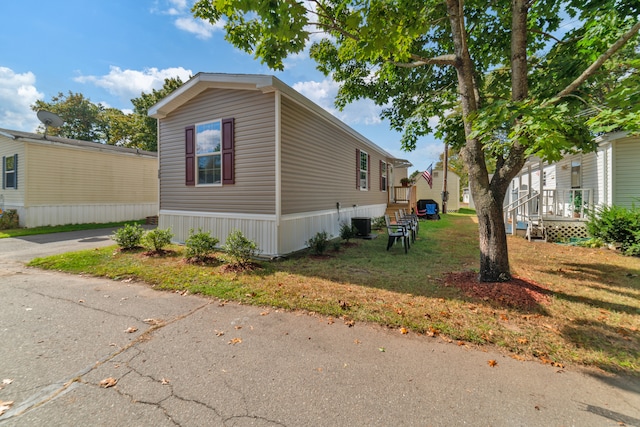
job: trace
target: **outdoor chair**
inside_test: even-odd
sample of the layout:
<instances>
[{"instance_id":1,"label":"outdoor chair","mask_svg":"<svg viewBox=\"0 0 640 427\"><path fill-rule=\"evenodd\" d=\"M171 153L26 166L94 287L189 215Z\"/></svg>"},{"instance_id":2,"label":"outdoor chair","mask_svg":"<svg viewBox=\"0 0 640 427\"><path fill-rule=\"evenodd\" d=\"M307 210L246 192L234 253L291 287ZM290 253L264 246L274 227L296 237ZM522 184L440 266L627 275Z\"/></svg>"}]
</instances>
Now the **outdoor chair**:
<instances>
[{"instance_id":1,"label":"outdoor chair","mask_svg":"<svg viewBox=\"0 0 640 427\"><path fill-rule=\"evenodd\" d=\"M404 247L405 255L408 251L409 247L409 229L405 226L398 224L392 224L388 215L384 215L387 229L388 237L387 252L396 241L400 239Z\"/></svg>"},{"instance_id":2,"label":"outdoor chair","mask_svg":"<svg viewBox=\"0 0 640 427\"><path fill-rule=\"evenodd\" d=\"M403 210L405 209L400 208L399 211L401 219L408 219L412 221L414 225L416 234L416 236L419 231L419 220L418 216L414 213L407 213Z\"/></svg>"},{"instance_id":3,"label":"outdoor chair","mask_svg":"<svg viewBox=\"0 0 640 427\"><path fill-rule=\"evenodd\" d=\"M416 236L416 228L414 223L412 219L406 218L405 219L401 218L399 212L395 211L397 212L394 212L396 221L396 224L402 225L407 227L407 228L410 233L412 243L413 242L415 242Z\"/></svg>"}]
</instances>

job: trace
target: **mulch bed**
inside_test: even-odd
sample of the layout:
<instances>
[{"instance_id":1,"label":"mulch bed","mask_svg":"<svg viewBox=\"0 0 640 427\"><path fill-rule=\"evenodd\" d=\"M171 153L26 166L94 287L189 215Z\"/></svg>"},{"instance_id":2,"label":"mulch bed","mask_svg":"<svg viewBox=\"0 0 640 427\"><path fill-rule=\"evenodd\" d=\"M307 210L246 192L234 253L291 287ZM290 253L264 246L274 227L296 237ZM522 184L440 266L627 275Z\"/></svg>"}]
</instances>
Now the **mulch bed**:
<instances>
[{"instance_id":1,"label":"mulch bed","mask_svg":"<svg viewBox=\"0 0 640 427\"><path fill-rule=\"evenodd\" d=\"M463 291L467 296L485 301L489 301L501 306L525 310L539 309L541 305L546 305L550 303L550 299L551 291L537 283L527 279L520 278L514 276L509 282L479 282L477 278L478 273L470 271L464 272L448 273L445 277L445 286L453 286Z\"/></svg>"}]
</instances>

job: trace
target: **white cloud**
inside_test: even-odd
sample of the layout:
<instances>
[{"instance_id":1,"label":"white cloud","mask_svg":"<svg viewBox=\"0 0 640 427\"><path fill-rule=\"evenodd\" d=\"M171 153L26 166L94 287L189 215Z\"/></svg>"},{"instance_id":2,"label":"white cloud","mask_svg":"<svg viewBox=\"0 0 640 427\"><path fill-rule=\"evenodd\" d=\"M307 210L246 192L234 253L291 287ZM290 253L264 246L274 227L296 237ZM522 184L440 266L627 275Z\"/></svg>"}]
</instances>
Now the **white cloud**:
<instances>
[{"instance_id":1,"label":"white cloud","mask_svg":"<svg viewBox=\"0 0 640 427\"><path fill-rule=\"evenodd\" d=\"M223 30L224 26L224 20L219 20L214 26L208 22L198 18L188 17L178 17L174 23L177 28L190 33L195 34L197 38L203 39L207 39L211 38L214 32Z\"/></svg>"},{"instance_id":2,"label":"white cloud","mask_svg":"<svg viewBox=\"0 0 640 427\"><path fill-rule=\"evenodd\" d=\"M36 79L35 75L31 72L20 74L15 73L12 69L4 67L0 67L0 127L9 129L33 132L40 123L37 118L36 113L31 110L30 106L39 99L43 99L44 95L38 91L35 85Z\"/></svg>"},{"instance_id":3,"label":"white cloud","mask_svg":"<svg viewBox=\"0 0 640 427\"><path fill-rule=\"evenodd\" d=\"M192 74L192 71L180 67L163 69L151 68L141 70L131 70L127 69L123 70L115 66L111 66L108 74L101 76L80 76L73 79L81 83L90 83L105 89L110 93L117 96L128 99L138 97L142 92L149 93L154 89L160 89L163 85L165 79L178 77L183 81L187 81Z\"/></svg>"},{"instance_id":4,"label":"white cloud","mask_svg":"<svg viewBox=\"0 0 640 427\"><path fill-rule=\"evenodd\" d=\"M210 39L216 31L222 31L224 27L224 20L220 20L214 26L207 21L193 16L191 10L191 6L187 0L169 0L164 2L162 6L157 3L150 12L175 17L174 24L180 30L193 34L198 38L203 39Z\"/></svg>"},{"instance_id":5,"label":"white cloud","mask_svg":"<svg viewBox=\"0 0 640 427\"><path fill-rule=\"evenodd\" d=\"M355 101L347 105L343 111L339 111L334 105L334 101L339 89L339 84L331 79L325 79L319 82L313 81L299 82L293 85L293 88L314 102L333 115L350 125L362 124L367 125L376 125L381 123L380 114L382 108L376 105L373 101L366 99Z\"/></svg>"}]
</instances>

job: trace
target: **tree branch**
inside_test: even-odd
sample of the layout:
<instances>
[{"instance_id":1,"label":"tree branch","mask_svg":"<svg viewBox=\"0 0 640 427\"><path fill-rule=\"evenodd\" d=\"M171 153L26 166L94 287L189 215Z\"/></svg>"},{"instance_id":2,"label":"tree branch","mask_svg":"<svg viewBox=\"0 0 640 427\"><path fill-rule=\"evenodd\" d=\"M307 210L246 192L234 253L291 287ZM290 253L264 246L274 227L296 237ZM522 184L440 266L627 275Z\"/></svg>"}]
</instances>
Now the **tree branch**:
<instances>
[{"instance_id":1,"label":"tree branch","mask_svg":"<svg viewBox=\"0 0 640 427\"><path fill-rule=\"evenodd\" d=\"M393 64L399 67L404 68L414 68L427 65L455 65L456 56L454 54L442 55L436 57L430 58L424 58L414 54L411 54L411 58L415 61L407 63L403 63L393 62Z\"/></svg>"},{"instance_id":2,"label":"tree branch","mask_svg":"<svg viewBox=\"0 0 640 427\"><path fill-rule=\"evenodd\" d=\"M546 105L556 103L562 98L568 95L575 90L598 70L602 65L605 62L629 41L640 29L640 21L638 21L631 29L622 35L619 39L576 79L562 91L556 95L556 97L544 103Z\"/></svg>"}]
</instances>

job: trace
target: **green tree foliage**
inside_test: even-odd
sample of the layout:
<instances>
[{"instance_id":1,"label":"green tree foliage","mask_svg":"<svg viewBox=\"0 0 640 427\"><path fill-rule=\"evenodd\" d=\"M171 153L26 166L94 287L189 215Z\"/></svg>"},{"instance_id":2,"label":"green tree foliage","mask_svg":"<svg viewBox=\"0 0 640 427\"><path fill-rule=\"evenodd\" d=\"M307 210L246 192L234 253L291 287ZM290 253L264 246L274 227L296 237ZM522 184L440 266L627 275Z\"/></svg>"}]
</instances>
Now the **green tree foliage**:
<instances>
[{"instance_id":1,"label":"green tree foliage","mask_svg":"<svg viewBox=\"0 0 640 427\"><path fill-rule=\"evenodd\" d=\"M306 2L243 0L198 0L193 7L193 15L213 22L224 21L227 39L236 46L254 54L271 68L282 69L285 56L301 52L310 43L310 53L320 70L341 84L336 103L340 107L360 98L369 98L384 107L382 115L390 121L392 127L403 132L402 147L414 150L418 136L449 129L448 117L458 111L464 137L451 136L468 172L479 219L480 257L480 281L510 280L510 273L502 204L511 179L518 173L529 154L553 161L568 152L595 149L590 131L610 118L607 126L628 130L640 107L632 98L635 76L621 70L617 81L598 72L616 52L628 48L637 53L640 5L637 0L538 0L465 1L461 0L313 0ZM601 116L589 121L583 111L596 99L608 102ZM558 37L552 34L562 32L563 17L568 15L576 26ZM495 160L495 173L489 178L489 157ZM636 70L635 65L626 61L626 70ZM625 62L624 56L616 56L615 62ZM603 80L613 86L603 90ZM433 127L433 118L437 118L440 126Z\"/></svg>"},{"instance_id":2,"label":"green tree foliage","mask_svg":"<svg viewBox=\"0 0 640 427\"><path fill-rule=\"evenodd\" d=\"M157 151L157 119L148 116L148 110L151 107L183 84L182 80L178 77L173 78L166 78L162 88L158 90L155 89L149 94L142 92L140 97L130 100L134 106L134 120L135 124L132 126L134 130L131 135L132 145L138 148L150 151Z\"/></svg>"},{"instance_id":3,"label":"green tree foliage","mask_svg":"<svg viewBox=\"0 0 640 427\"><path fill-rule=\"evenodd\" d=\"M165 79L163 86L160 90L154 90L149 94L142 92L140 97L130 100L134 106L134 113L126 114L118 109L105 107L101 104L95 104L79 93L68 92L68 94L59 93L48 102L41 100L36 101L31 107L33 111L45 110L50 111L58 115L64 120L64 124L59 128L49 129L48 134L66 138L97 142L114 145L136 148L147 151L157 151L157 120L147 116L148 109L183 84L180 77ZM44 128L42 124L37 131L44 132Z\"/></svg>"},{"instance_id":4,"label":"green tree foliage","mask_svg":"<svg viewBox=\"0 0 640 427\"><path fill-rule=\"evenodd\" d=\"M102 115L105 109L102 105L93 103L81 94L69 91L68 94L59 93L51 98L51 102L46 102L42 100L38 100L31 107L33 111L45 110L53 112L59 116L64 120L64 124L58 128L53 128L48 130L49 134L66 138L90 141L103 141L104 135L104 119ZM39 130L44 132L44 125L40 125Z\"/></svg>"}]
</instances>

